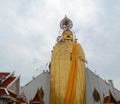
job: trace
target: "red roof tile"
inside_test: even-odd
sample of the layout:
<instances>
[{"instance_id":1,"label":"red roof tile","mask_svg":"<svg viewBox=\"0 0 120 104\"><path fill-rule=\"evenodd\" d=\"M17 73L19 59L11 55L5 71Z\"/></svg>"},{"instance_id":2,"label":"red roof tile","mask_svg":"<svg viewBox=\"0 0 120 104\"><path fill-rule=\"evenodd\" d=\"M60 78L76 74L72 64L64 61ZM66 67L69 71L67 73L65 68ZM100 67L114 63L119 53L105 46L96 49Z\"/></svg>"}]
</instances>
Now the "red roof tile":
<instances>
[{"instance_id":1,"label":"red roof tile","mask_svg":"<svg viewBox=\"0 0 120 104\"><path fill-rule=\"evenodd\" d=\"M4 72L0 72L0 77L1 79L4 75L5 77L9 75L11 73Z\"/></svg>"},{"instance_id":2,"label":"red roof tile","mask_svg":"<svg viewBox=\"0 0 120 104\"><path fill-rule=\"evenodd\" d=\"M0 95L7 95L6 91L4 90L6 89L0 89Z\"/></svg>"},{"instance_id":3,"label":"red roof tile","mask_svg":"<svg viewBox=\"0 0 120 104\"><path fill-rule=\"evenodd\" d=\"M26 101L22 98L17 98L17 100L21 103L26 103Z\"/></svg>"},{"instance_id":4,"label":"red roof tile","mask_svg":"<svg viewBox=\"0 0 120 104\"><path fill-rule=\"evenodd\" d=\"M16 94L8 90L9 93L11 97L12 97L16 98L18 96Z\"/></svg>"},{"instance_id":5,"label":"red roof tile","mask_svg":"<svg viewBox=\"0 0 120 104\"><path fill-rule=\"evenodd\" d=\"M115 104L120 104L120 101L119 101Z\"/></svg>"},{"instance_id":6,"label":"red roof tile","mask_svg":"<svg viewBox=\"0 0 120 104\"><path fill-rule=\"evenodd\" d=\"M0 84L0 87L6 87L16 78L14 77L9 77L9 78L4 81L4 82Z\"/></svg>"}]
</instances>

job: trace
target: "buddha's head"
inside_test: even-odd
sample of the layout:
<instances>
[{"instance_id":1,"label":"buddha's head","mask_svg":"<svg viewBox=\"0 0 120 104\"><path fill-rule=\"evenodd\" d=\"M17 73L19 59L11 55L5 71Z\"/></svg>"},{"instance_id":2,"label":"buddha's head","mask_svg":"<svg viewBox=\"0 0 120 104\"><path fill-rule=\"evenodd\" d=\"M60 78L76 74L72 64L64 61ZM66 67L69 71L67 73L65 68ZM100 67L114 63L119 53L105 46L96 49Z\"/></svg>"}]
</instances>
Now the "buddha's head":
<instances>
[{"instance_id":1,"label":"buddha's head","mask_svg":"<svg viewBox=\"0 0 120 104\"><path fill-rule=\"evenodd\" d=\"M71 40L72 42L73 38L73 33L69 30L65 30L62 34L62 39L65 40Z\"/></svg>"}]
</instances>

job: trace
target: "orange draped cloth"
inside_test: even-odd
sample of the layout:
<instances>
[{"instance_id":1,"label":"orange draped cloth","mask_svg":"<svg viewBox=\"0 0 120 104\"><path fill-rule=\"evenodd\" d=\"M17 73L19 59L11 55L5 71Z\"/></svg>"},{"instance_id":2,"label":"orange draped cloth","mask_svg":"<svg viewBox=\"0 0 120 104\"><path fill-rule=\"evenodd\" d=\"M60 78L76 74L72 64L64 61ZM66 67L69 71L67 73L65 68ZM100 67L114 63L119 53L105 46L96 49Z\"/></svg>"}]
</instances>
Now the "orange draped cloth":
<instances>
[{"instance_id":1,"label":"orange draped cloth","mask_svg":"<svg viewBox=\"0 0 120 104\"><path fill-rule=\"evenodd\" d=\"M73 43L72 56L72 58L70 70L69 74L68 79L66 90L65 101L64 99L65 104L74 104L75 97L76 85L77 78L77 74L78 62L77 64L78 60L77 62L78 56L78 44L77 43Z\"/></svg>"}]
</instances>

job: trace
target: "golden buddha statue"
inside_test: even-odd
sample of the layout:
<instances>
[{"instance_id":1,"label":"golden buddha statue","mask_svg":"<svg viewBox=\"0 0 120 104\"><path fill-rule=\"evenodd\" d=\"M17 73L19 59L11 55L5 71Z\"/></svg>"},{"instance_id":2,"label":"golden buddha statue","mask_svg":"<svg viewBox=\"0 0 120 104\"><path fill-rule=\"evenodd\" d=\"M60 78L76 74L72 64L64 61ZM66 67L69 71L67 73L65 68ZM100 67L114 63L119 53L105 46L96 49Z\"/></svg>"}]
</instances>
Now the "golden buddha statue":
<instances>
[{"instance_id":1,"label":"golden buddha statue","mask_svg":"<svg viewBox=\"0 0 120 104\"><path fill-rule=\"evenodd\" d=\"M71 29L73 25L71 20L66 17L61 21L60 26L62 30L63 28L63 32L61 37L61 41L57 42L53 50L52 55L51 63L50 76L50 104L86 104L86 88L85 63L85 56L82 48L80 44L77 43L76 39L74 39L74 36L71 30L69 29Z\"/></svg>"}]
</instances>

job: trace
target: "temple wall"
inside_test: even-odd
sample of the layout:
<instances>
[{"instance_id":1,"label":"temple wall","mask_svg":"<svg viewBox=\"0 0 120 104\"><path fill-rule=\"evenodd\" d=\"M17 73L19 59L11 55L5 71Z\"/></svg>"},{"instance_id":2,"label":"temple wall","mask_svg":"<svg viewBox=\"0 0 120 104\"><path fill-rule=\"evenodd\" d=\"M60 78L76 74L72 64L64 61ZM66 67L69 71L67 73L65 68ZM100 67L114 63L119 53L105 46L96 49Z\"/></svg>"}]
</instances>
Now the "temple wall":
<instances>
[{"instance_id":1,"label":"temple wall","mask_svg":"<svg viewBox=\"0 0 120 104\"><path fill-rule=\"evenodd\" d=\"M49 82L50 78L49 74L50 76L49 72L44 72L38 76L32 80L32 81L28 83L24 86L22 87L21 92L22 93L23 91L27 99L27 101L31 101L30 100L34 98L32 97L34 97L36 93L38 88L40 89L42 85L42 87L45 95L44 98L44 100L45 104L49 104L49 94L50 90L49 92L50 88L49 90L50 86L50 80Z\"/></svg>"},{"instance_id":2,"label":"temple wall","mask_svg":"<svg viewBox=\"0 0 120 104\"><path fill-rule=\"evenodd\" d=\"M115 96L117 101L120 101L120 91L116 89L115 90Z\"/></svg>"},{"instance_id":3,"label":"temple wall","mask_svg":"<svg viewBox=\"0 0 120 104\"><path fill-rule=\"evenodd\" d=\"M101 78L97 75L92 72L92 71L87 68L86 71L86 80L87 94L87 104L103 104L104 97L109 95L109 90L115 98L116 100L120 100L120 91L118 91L118 90L114 88L115 89L111 89L111 88L110 84ZM100 102L97 102L95 101L93 96L94 88L97 88L95 89L99 92L100 98Z\"/></svg>"},{"instance_id":4,"label":"temple wall","mask_svg":"<svg viewBox=\"0 0 120 104\"><path fill-rule=\"evenodd\" d=\"M110 94L109 93L109 87L108 83L107 83L97 75L96 75L91 71L88 69L86 69L86 79L87 93L87 104L103 104L103 96ZM100 101L98 102L95 101L93 97L94 88L96 88L96 89L99 93L100 97Z\"/></svg>"}]
</instances>

